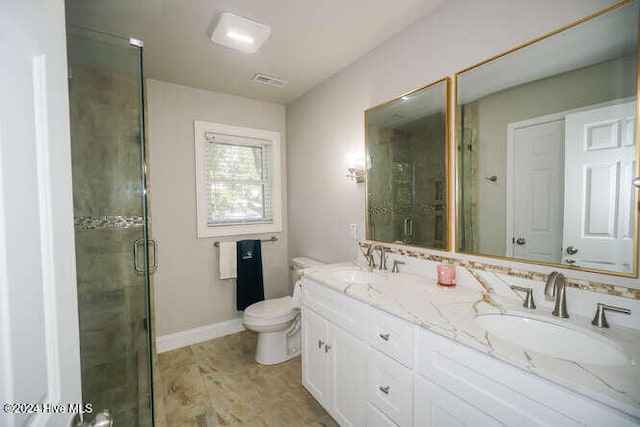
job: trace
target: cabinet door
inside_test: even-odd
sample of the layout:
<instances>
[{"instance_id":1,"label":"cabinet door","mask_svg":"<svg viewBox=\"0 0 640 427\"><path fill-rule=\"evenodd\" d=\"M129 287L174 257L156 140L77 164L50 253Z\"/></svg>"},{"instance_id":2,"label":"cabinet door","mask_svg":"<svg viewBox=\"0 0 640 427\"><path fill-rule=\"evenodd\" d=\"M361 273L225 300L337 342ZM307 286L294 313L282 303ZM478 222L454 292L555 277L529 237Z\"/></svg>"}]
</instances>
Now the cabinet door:
<instances>
[{"instance_id":1,"label":"cabinet door","mask_svg":"<svg viewBox=\"0 0 640 427\"><path fill-rule=\"evenodd\" d=\"M495 419L471 405L462 399L420 376L416 375L416 387L417 391L416 406L416 426L423 427L494 426L501 426L502 424Z\"/></svg>"},{"instance_id":2,"label":"cabinet door","mask_svg":"<svg viewBox=\"0 0 640 427\"><path fill-rule=\"evenodd\" d=\"M328 395L330 391L329 359L326 355L325 350L325 345L328 345L328 322L313 311L302 306L302 380L305 387L319 403L326 407L331 401Z\"/></svg>"},{"instance_id":3,"label":"cabinet door","mask_svg":"<svg viewBox=\"0 0 640 427\"><path fill-rule=\"evenodd\" d=\"M330 337L330 347L327 351L333 383L332 402L333 416L341 426L365 426L365 393L366 371L366 347L365 343L338 327L330 323L329 327Z\"/></svg>"}]
</instances>

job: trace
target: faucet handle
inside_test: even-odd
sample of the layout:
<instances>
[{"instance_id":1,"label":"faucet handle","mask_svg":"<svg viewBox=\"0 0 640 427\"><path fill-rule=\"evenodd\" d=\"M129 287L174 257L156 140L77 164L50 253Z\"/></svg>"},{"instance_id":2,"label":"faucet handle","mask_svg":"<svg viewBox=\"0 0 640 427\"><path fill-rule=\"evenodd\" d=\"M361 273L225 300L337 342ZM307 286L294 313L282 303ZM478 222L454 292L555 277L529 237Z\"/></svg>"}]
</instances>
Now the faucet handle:
<instances>
[{"instance_id":1,"label":"faucet handle","mask_svg":"<svg viewBox=\"0 0 640 427\"><path fill-rule=\"evenodd\" d=\"M526 294L523 303L523 307L530 309L534 309L536 308L535 303L533 297L533 290L532 288L522 287L513 285L509 287L514 291L518 291L525 292Z\"/></svg>"},{"instance_id":2,"label":"faucet handle","mask_svg":"<svg viewBox=\"0 0 640 427\"><path fill-rule=\"evenodd\" d=\"M364 245L359 245L361 251L366 261L369 268L375 268L376 266L374 258L372 251L374 244L368 244L367 249L368 250L363 250Z\"/></svg>"},{"instance_id":3,"label":"faucet handle","mask_svg":"<svg viewBox=\"0 0 640 427\"><path fill-rule=\"evenodd\" d=\"M398 265L405 265L405 262L400 261L398 260L394 260L392 269L392 273L398 273L399 271Z\"/></svg>"},{"instance_id":4,"label":"faucet handle","mask_svg":"<svg viewBox=\"0 0 640 427\"><path fill-rule=\"evenodd\" d=\"M609 326L605 316L605 310L626 314L631 314L631 311L628 309L620 307L608 305L603 303L597 303L597 309L594 317L591 323L596 326L602 328L608 328Z\"/></svg>"}]
</instances>

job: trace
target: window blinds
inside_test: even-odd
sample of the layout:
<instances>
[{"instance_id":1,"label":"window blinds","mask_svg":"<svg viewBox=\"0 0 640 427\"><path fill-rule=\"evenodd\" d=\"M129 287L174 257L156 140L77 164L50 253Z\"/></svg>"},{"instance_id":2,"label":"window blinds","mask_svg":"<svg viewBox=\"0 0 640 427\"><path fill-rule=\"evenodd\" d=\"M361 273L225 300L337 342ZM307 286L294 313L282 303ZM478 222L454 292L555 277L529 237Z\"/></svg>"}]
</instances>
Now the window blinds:
<instances>
[{"instance_id":1,"label":"window blinds","mask_svg":"<svg viewBox=\"0 0 640 427\"><path fill-rule=\"evenodd\" d=\"M208 212L207 219L208 226L212 226L255 223L273 223L273 208L271 186L271 146L270 141L253 138L235 136L209 132L205 132L205 141L206 147L204 159L205 187Z\"/></svg>"}]
</instances>

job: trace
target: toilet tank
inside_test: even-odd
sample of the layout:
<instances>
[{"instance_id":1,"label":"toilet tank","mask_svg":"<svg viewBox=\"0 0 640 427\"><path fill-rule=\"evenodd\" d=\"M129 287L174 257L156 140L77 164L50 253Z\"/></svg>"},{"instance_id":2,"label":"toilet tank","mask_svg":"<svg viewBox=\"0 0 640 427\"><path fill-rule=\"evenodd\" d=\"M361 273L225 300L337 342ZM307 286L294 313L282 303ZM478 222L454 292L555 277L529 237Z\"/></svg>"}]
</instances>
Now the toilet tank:
<instances>
[{"instance_id":1,"label":"toilet tank","mask_svg":"<svg viewBox=\"0 0 640 427\"><path fill-rule=\"evenodd\" d=\"M301 271L306 268L312 267L314 266L325 265L325 263L311 258L305 257L296 257L292 259L291 264L293 272L293 281L294 285L300 279L301 275Z\"/></svg>"},{"instance_id":2,"label":"toilet tank","mask_svg":"<svg viewBox=\"0 0 640 427\"><path fill-rule=\"evenodd\" d=\"M293 271L292 276L292 281L294 285L300 280L301 274L303 269L311 267L315 267L317 265L325 265L325 263L316 259L304 257L297 257L291 259L291 270Z\"/></svg>"},{"instance_id":3,"label":"toilet tank","mask_svg":"<svg viewBox=\"0 0 640 427\"><path fill-rule=\"evenodd\" d=\"M301 297L301 282L300 284L301 274L303 269L315 266L325 265L325 263L311 258L305 257L296 257L291 260L293 285L293 298L299 305Z\"/></svg>"}]
</instances>

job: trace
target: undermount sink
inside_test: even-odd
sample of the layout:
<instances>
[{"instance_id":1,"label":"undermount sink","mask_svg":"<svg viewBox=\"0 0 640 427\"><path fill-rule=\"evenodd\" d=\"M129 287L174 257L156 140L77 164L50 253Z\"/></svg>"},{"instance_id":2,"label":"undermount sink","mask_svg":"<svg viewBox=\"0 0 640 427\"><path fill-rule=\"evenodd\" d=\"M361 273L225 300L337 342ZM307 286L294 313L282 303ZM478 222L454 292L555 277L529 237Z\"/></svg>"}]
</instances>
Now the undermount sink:
<instances>
[{"instance_id":1,"label":"undermount sink","mask_svg":"<svg viewBox=\"0 0 640 427\"><path fill-rule=\"evenodd\" d=\"M387 278L379 274L367 271L356 269L346 269L332 272L329 274L331 278L338 280L345 281L349 283L376 284L387 282Z\"/></svg>"},{"instance_id":2,"label":"undermount sink","mask_svg":"<svg viewBox=\"0 0 640 427\"><path fill-rule=\"evenodd\" d=\"M550 356L581 363L599 365L623 365L630 362L629 358L618 349L616 345L590 331L561 325L540 319L508 314L484 314L475 318L473 322L493 336L536 352Z\"/></svg>"}]
</instances>

